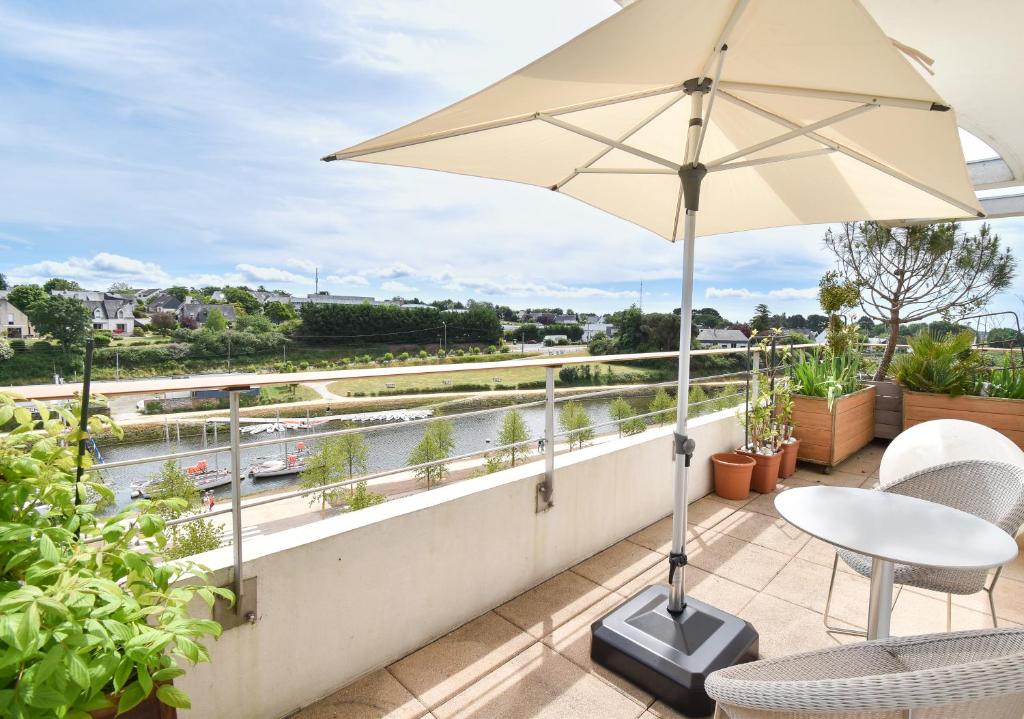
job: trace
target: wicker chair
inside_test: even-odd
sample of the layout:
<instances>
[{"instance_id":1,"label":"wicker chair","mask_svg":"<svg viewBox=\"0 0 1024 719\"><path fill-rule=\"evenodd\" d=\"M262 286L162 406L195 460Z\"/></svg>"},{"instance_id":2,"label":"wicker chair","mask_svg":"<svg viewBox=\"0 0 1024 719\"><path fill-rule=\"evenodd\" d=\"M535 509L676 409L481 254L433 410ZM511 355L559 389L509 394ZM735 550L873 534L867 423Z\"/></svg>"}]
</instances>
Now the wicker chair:
<instances>
[{"instance_id":1,"label":"wicker chair","mask_svg":"<svg viewBox=\"0 0 1024 719\"><path fill-rule=\"evenodd\" d=\"M1024 713L1024 629L994 629L888 639L853 644L782 658L737 665L712 673L705 683L708 695L718 702L715 716L724 719L874 719L1020 719Z\"/></svg>"},{"instance_id":2,"label":"wicker chair","mask_svg":"<svg viewBox=\"0 0 1024 719\"><path fill-rule=\"evenodd\" d=\"M948 463L910 474L883 486L880 490L924 499L958 509L985 519L1014 536L1024 522L1024 468L995 461L969 460ZM982 590L987 591L993 626L998 626L994 595L994 590L1002 569L997 568L990 583L986 587L987 571L941 569L896 563L893 568L895 584L943 592L947 595L947 631L951 630L952 608L952 594L973 594ZM866 632L835 626L828 621L839 558L863 577L871 574L871 558L848 550L839 549L834 559L824 616L825 627L831 632L864 636Z\"/></svg>"}]
</instances>

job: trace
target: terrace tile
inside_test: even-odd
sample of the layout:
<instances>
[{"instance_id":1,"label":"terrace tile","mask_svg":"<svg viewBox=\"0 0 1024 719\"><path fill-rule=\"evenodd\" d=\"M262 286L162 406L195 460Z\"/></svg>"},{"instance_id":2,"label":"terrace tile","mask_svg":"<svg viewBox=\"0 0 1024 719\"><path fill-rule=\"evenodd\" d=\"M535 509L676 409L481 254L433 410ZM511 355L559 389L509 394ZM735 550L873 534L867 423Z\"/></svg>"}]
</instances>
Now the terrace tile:
<instances>
[{"instance_id":1,"label":"terrace tile","mask_svg":"<svg viewBox=\"0 0 1024 719\"><path fill-rule=\"evenodd\" d=\"M539 640L610 593L607 589L588 579L571 571L565 571L493 610L499 615Z\"/></svg>"},{"instance_id":2,"label":"terrace tile","mask_svg":"<svg viewBox=\"0 0 1024 719\"><path fill-rule=\"evenodd\" d=\"M624 584L656 564L662 562L665 556L627 540L623 540L573 567L572 571L610 590L617 590Z\"/></svg>"},{"instance_id":3,"label":"terrace tile","mask_svg":"<svg viewBox=\"0 0 1024 719\"><path fill-rule=\"evenodd\" d=\"M390 666L389 671L428 708L436 707L498 667L535 642L534 638L494 612L488 612Z\"/></svg>"},{"instance_id":4,"label":"terrace tile","mask_svg":"<svg viewBox=\"0 0 1024 719\"><path fill-rule=\"evenodd\" d=\"M293 715L291 719L419 719L430 716L426 707L419 701L393 676L386 670L380 670L365 677Z\"/></svg>"}]
</instances>

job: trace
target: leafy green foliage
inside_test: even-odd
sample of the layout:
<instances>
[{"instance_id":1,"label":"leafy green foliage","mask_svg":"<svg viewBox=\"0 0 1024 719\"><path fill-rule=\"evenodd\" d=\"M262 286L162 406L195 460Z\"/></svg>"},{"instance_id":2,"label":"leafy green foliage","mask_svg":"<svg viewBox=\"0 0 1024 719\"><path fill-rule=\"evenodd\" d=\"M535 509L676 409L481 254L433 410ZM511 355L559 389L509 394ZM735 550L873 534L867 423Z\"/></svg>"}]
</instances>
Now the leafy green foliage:
<instances>
[{"instance_id":1,"label":"leafy green foliage","mask_svg":"<svg viewBox=\"0 0 1024 719\"><path fill-rule=\"evenodd\" d=\"M586 442L591 441L594 437L594 432L590 418L581 402L575 401L568 401L561 404L559 411L559 423L562 429L567 435L570 450L582 448Z\"/></svg>"},{"instance_id":2,"label":"leafy green foliage","mask_svg":"<svg viewBox=\"0 0 1024 719\"><path fill-rule=\"evenodd\" d=\"M91 314L85 305L78 300L61 296L48 296L33 303L26 313L37 332L50 336L59 341L64 352L80 352L89 336L91 329Z\"/></svg>"},{"instance_id":3,"label":"leafy green foliage","mask_svg":"<svg viewBox=\"0 0 1024 719\"><path fill-rule=\"evenodd\" d=\"M849 351L837 355L827 351L823 352L817 349L811 352L798 352L789 368L790 388L794 394L826 398L830 408L839 397L855 391L862 386L857 374L860 362L859 354Z\"/></svg>"},{"instance_id":4,"label":"leafy green foliage","mask_svg":"<svg viewBox=\"0 0 1024 719\"><path fill-rule=\"evenodd\" d=\"M842 312L856 307L860 300L860 285L854 281L844 280L836 270L825 272L819 283L819 303L828 316L827 335L827 345L832 355L841 356L848 352L859 340L858 325L847 325L843 320Z\"/></svg>"},{"instance_id":5,"label":"leafy green foliage","mask_svg":"<svg viewBox=\"0 0 1024 719\"><path fill-rule=\"evenodd\" d=\"M169 459L161 468L153 479L154 483L148 490L150 497L155 500L180 499L181 503L164 503L157 512L167 520L200 514L202 510L202 497L198 486ZM168 543L164 551L166 558L174 559L191 556L221 547L220 531L212 521L207 519L193 519L188 522L167 527Z\"/></svg>"},{"instance_id":6,"label":"leafy green foliage","mask_svg":"<svg viewBox=\"0 0 1024 719\"><path fill-rule=\"evenodd\" d=\"M306 468L300 473L300 485L304 488L324 488L309 495L311 505L320 504L321 517L325 515L328 504L339 504L344 501L343 492L336 489L327 489L326 486L348 480L366 472L369 449L362 434L352 433L327 438L320 442L306 462Z\"/></svg>"},{"instance_id":7,"label":"leafy green foliage","mask_svg":"<svg viewBox=\"0 0 1024 719\"><path fill-rule=\"evenodd\" d=\"M613 400L610 404L608 409L609 415L612 419L617 421L619 436L623 435L625 422L636 414L632 406L625 399L620 397Z\"/></svg>"},{"instance_id":8,"label":"leafy green foliage","mask_svg":"<svg viewBox=\"0 0 1024 719\"><path fill-rule=\"evenodd\" d=\"M48 280L43 284L42 288L45 292L50 293L56 290L67 291L82 290L81 286L75 281L57 277Z\"/></svg>"},{"instance_id":9,"label":"leafy green foliage","mask_svg":"<svg viewBox=\"0 0 1024 719\"><path fill-rule=\"evenodd\" d=\"M454 449L454 433L452 424L444 419L428 424L423 437L410 454L408 462L410 466L433 462L437 463L426 467L421 467L415 470L416 477L425 483L428 489L442 482L448 473L447 463L441 461L450 457Z\"/></svg>"},{"instance_id":10,"label":"leafy green foliage","mask_svg":"<svg viewBox=\"0 0 1024 719\"><path fill-rule=\"evenodd\" d=\"M209 311L206 322L204 326L205 331L217 333L227 329L228 323L223 313L218 309L214 308Z\"/></svg>"},{"instance_id":11,"label":"leafy green foliage","mask_svg":"<svg viewBox=\"0 0 1024 719\"><path fill-rule=\"evenodd\" d=\"M7 299L13 305L27 314L32 305L48 296L47 292L37 285L30 284L16 286L9 291Z\"/></svg>"},{"instance_id":12,"label":"leafy green foliage","mask_svg":"<svg viewBox=\"0 0 1024 719\"><path fill-rule=\"evenodd\" d=\"M520 444L530 439L529 431L523 416L518 410L512 409L504 415L497 439L499 445L506 448L499 451L501 459L506 459L511 467L516 466L517 461L520 461L529 454L529 446Z\"/></svg>"},{"instance_id":13,"label":"leafy green foliage","mask_svg":"<svg viewBox=\"0 0 1024 719\"><path fill-rule=\"evenodd\" d=\"M211 604L216 594L232 599L229 591L200 584L177 584L203 572L193 564L162 562L167 542L163 512L184 503L178 499L139 502L111 516L97 519L89 494L111 497L111 491L85 472L80 483L75 476L78 460L89 470L88 454L79 460L74 449L82 437L75 414L66 408L37 407L46 420L34 422L28 409L16 406L12 398L0 393L0 425L14 421L15 429L0 438L0 649L0 714L25 719L49 717L84 717L88 711L115 703L124 712L147 697L156 682L165 682L182 674L178 660L194 663L210 660L202 639L220 634L219 624L190 616L187 606L196 595ZM165 689L157 695L164 702L184 707L189 701L179 689ZM89 419L89 432L113 428L105 417L94 416Z\"/></svg>"},{"instance_id":14,"label":"leafy green foliage","mask_svg":"<svg viewBox=\"0 0 1024 719\"><path fill-rule=\"evenodd\" d=\"M403 309L395 306L362 304L357 305L319 304L303 304L301 311L302 324L297 337L313 343L363 343L376 337L410 343L436 343L442 332L442 323L447 323L447 342L452 343L497 343L501 337L501 325L493 308L477 304L464 313L443 312L435 309Z\"/></svg>"},{"instance_id":15,"label":"leafy green foliage","mask_svg":"<svg viewBox=\"0 0 1024 719\"><path fill-rule=\"evenodd\" d=\"M907 340L912 352L896 357L892 364L895 379L910 390L946 394L953 396L969 393L975 388L977 373L984 363L979 352L972 348L973 336L968 330L953 334L948 334L940 338L929 332L923 332Z\"/></svg>"},{"instance_id":16,"label":"leafy green foliage","mask_svg":"<svg viewBox=\"0 0 1024 719\"><path fill-rule=\"evenodd\" d=\"M1011 359L1017 357L1016 353L1008 353L1003 356L1002 365L992 370L988 382L978 382L974 393L985 396L1015 399L1024 399L1024 368Z\"/></svg>"},{"instance_id":17,"label":"leafy green foliage","mask_svg":"<svg viewBox=\"0 0 1024 719\"><path fill-rule=\"evenodd\" d=\"M273 323L279 323L298 318L297 314L291 305L280 301L273 301L267 303L264 307L264 313Z\"/></svg>"},{"instance_id":18,"label":"leafy green foliage","mask_svg":"<svg viewBox=\"0 0 1024 719\"><path fill-rule=\"evenodd\" d=\"M340 494L340 502L344 504L346 512L350 512L355 511L380 504L386 501L386 496L370 491L366 481L362 481L357 483L351 490L343 490Z\"/></svg>"},{"instance_id":19,"label":"leafy green foliage","mask_svg":"<svg viewBox=\"0 0 1024 719\"><path fill-rule=\"evenodd\" d=\"M675 400L664 388L660 388L650 403L648 410L650 412L655 413L652 418L655 423L660 424L675 421L677 413L677 404Z\"/></svg>"}]
</instances>

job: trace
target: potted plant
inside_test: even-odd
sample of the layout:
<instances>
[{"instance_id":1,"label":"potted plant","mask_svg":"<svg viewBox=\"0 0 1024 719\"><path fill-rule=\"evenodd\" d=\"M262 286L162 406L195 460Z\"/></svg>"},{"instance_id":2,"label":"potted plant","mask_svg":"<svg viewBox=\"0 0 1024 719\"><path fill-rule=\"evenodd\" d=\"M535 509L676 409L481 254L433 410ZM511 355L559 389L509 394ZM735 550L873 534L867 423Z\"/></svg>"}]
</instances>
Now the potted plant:
<instances>
[{"instance_id":1,"label":"potted plant","mask_svg":"<svg viewBox=\"0 0 1024 719\"><path fill-rule=\"evenodd\" d=\"M724 499L741 500L748 498L751 487L752 474L756 464L755 459L750 456L736 452L730 453L716 453L711 456L714 470L714 486L716 494Z\"/></svg>"},{"instance_id":2,"label":"potted plant","mask_svg":"<svg viewBox=\"0 0 1024 719\"><path fill-rule=\"evenodd\" d=\"M1024 448L1024 368L1012 361L1010 353L1004 355L1002 365L990 369L981 353L972 347L973 337L969 331L949 334L940 339L925 331L908 339L912 351L893 360L893 375L903 388L903 429L933 419L948 418L972 421L997 430Z\"/></svg>"},{"instance_id":3,"label":"potted plant","mask_svg":"<svg viewBox=\"0 0 1024 719\"><path fill-rule=\"evenodd\" d=\"M747 410L746 415L748 434L748 443L738 453L751 457L755 462L751 479L751 489L761 493L770 493L776 488L782 456L781 445L774 405L774 388L767 382L761 381L758 385L758 393Z\"/></svg>"},{"instance_id":4,"label":"potted plant","mask_svg":"<svg viewBox=\"0 0 1024 719\"><path fill-rule=\"evenodd\" d=\"M780 463L779 478L785 479L795 474L800 444L800 440L794 436L795 424L793 415L794 406L790 381L783 381L776 384L776 397L775 401L778 432L780 436L783 455Z\"/></svg>"},{"instance_id":5,"label":"potted plant","mask_svg":"<svg viewBox=\"0 0 1024 719\"><path fill-rule=\"evenodd\" d=\"M859 377L860 355L852 349L839 354L827 349L798 353L789 369L793 405L794 437L799 440L798 459L824 465L827 471L872 441L874 434L874 411L875 387L864 384Z\"/></svg>"},{"instance_id":6,"label":"potted plant","mask_svg":"<svg viewBox=\"0 0 1024 719\"><path fill-rule=\"evenodd\" d=\"M177 506L182 500L143 501L103 519L96 517L96 500L114 498L110 490L86 472L76 480L77 463L89 461L75 452L78 441L89 435L79 430L74 410L51 408L59 417L36 421L8 395L0 394L0 425L14 428L0 439L0 715L31 719L47 717L172 716L176 708L189 708L189 698L171 682L184 673L177 660L195 663L210 660L202 640L221 633L218 623L190 616L187 606L196 595L212 605L216 594L232 600L230 591L200 583L180 584L203 575L189 562L162 562L161 551L167 542L160 510ZM112 425L107 417L91 416L90 431ZM161 716L153 709L154 705L168 708Z\"/></svg>"}]
</instances>

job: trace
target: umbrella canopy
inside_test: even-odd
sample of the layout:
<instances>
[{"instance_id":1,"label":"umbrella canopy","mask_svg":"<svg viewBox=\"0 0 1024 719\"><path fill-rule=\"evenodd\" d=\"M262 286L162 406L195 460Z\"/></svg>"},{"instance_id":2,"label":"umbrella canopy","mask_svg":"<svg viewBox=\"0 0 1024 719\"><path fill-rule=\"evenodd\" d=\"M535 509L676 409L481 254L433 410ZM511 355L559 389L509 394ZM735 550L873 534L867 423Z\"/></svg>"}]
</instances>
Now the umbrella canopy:
<instances>
[{"instance_id":1,"label":"umbrella canopy","mask_svg":"<svg viewBox=\"0 0 1024 719\"><path fill-rule=\"evenodd\" d=\"M686 0L640 0L565 45L480 92L409 125L325 157L431 169L532 184L559 191L674 240L682 238L680 166L688 160L684 156L690 107L683 101L685 80L717 77L698 156L710 171L703 183L698 236L769 227L861 219L900 220L983 216L967 174L953 113L856 0Z\"/></svg>"},{"instance_id":2,"label":"umbrella canopy","mask_svg":"<svg viewBox=\"0 0 1024 719\"><path fill-rule=\"evenodd\" d=\"M970 183L958 137L955 116L856 0L640 0L553 52L473 96L400 129L325 157L432 169L533 184L567 194L684 245L673 525L668 594L654 586L595 624L592 654L657 695L668 686L686 685L672 705L707 714L701 679L710 670L741 659L757 638L749 626L699 602L685 603L683 575L689 468L695 445L686 433L695 237L757 228L847 220L899 220L983 216ZM689 625L718 628L688 635L687 622L697 614L705 618ZM550 502L550 484L541 492Z\"/></svg>"}]
</instances>

